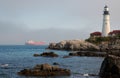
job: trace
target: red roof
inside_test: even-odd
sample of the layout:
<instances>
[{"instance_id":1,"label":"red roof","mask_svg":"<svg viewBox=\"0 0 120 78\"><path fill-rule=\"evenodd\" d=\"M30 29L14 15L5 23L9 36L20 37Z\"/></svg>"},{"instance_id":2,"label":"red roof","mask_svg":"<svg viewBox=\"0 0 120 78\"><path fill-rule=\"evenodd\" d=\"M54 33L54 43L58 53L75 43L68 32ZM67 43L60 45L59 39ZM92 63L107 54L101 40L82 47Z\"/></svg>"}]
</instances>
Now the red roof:
<instances>
[{"instance_id":1,"label":"red roof","mask_svg":"<svg viewBox=\"0 0 120 78\"><path fill-rule=\"evenodd\" d=\"M109 32L110 35L114 34L112 33L114 32Z\"/></svg>"},{"instance_id":2,"label":"red roof","mask_svg":"<svg viewBox=\"0 0 120 78\"><path fill-rule=\"evenodd\" d=\"M111 34L109 35L116 34L120 34L120 30L114 30L108 34Z\"/></svg>"},{"instance_id":3,"label":"red roof","mask_svg":"<svg viewBox=\"0 0 120 78\"><path fill-rule=\"evenodd\" d=\"M113 33L120 33L120 30L114 30Z\"/></svg>"},{"instance_id":4,"label":"red roof","mask_svg":"<svg viewBox=\"0 0 120 78\"><path fill-rule=\"evenodd\" d=\"M101 36L101 32L94 32L89 35Z\"/></svg>"}]
</instances>

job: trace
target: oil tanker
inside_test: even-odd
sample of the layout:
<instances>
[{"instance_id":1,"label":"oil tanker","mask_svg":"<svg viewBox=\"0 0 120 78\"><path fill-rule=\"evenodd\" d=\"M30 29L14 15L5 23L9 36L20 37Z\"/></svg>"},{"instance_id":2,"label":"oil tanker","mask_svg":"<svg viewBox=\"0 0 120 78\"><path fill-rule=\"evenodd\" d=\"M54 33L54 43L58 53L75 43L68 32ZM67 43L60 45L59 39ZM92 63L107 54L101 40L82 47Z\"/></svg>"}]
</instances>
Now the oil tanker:
<instances>
[{"instance_id":1,"label":"oil tanker","mask_svg":"<svg viewBox=\"0 0 120 78\"><path fill-rule=\"evenodd\" d=\"M25 42L25 45L45 45L45 42L41 41L39 42L31 40L27 40L29 41Z\"/></svg>"}]
</instances>

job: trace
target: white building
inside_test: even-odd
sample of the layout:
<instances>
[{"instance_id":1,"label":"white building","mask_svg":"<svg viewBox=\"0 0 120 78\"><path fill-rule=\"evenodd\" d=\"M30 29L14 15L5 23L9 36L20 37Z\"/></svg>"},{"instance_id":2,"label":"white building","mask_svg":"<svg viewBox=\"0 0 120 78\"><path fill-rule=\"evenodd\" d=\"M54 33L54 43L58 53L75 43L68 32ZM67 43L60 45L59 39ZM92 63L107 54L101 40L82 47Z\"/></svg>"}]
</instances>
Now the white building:
<instances>
[{"instance_id":1,"label":"white building","mask_svg":"<svg viewBox=\"0 0 120 78\"><path fill-rule=\"evenodd\" d=\"M104 8L103 18L103 22L102 33L102 37L104 37L108 36L108 35L110 31L110 18L109 9L106 5Z\"/></svg>"}]
</instances>

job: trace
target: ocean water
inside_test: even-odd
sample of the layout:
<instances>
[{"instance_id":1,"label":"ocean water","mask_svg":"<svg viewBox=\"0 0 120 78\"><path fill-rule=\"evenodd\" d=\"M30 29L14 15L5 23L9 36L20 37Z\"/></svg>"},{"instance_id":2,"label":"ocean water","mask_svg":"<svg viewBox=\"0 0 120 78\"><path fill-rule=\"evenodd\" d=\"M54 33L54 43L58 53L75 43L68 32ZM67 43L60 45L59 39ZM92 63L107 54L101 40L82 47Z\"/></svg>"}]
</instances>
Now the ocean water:
<instances>
[{"instance_id":1,"label":"ocean water","mask_svg":"<svg viewBox=\"0 0 120 78\"><path fill-rule=\"evenodd\" d=\"M21 76L16 73L25 68L31 68L35 66L37 64L41 64L45 63L52 64L55 62L59 63L61 68L66 68L71 70L71 76L52 77L46 77L49 78L98 78L98 76L93 76L85 77L81 74L86 74L86 73L90 74L94 74L98 75L99 70L102 62L104 58L100 57L80 57L76 56L68 58L63 58L64 55L68 55L70 53L67 51L52 50L48 50L44 49L48 46L33 46L17 45L6 45L2 46L1 44L0 49L0 78L45 78L43 77L37 77ZM33 54L38 53L46 52L47 50L47 52L52 51L58 54L60 56L56 58L44 57L34 57ZM3 64L8 64L8 67L2 67L2 65L5 65Z\"/></svg>"}]
</instances>

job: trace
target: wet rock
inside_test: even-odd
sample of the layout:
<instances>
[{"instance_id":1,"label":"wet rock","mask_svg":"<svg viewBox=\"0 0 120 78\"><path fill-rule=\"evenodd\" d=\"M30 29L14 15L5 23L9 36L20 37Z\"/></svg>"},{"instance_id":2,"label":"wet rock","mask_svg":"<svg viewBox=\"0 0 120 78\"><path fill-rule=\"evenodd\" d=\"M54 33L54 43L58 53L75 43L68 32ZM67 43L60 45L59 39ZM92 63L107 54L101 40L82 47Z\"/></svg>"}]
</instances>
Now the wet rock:
<instances>
[{"instance_id":1,"label":"wet rock","mask_svg":"<svg viewBox=\"0 0 120 78\"><path fill-rule=\"evenodd\" d=\"M104 60L101 66L100 73L99 71L99 76L102 78L120 78L120 57L113 55L108 55Z\"/></svg>"},{"instance_id":2,"label":"wet rock","mask_svg":"<svg viewBox=\"0 0 120 78\"><path fill-rule=\"evenodd\" d=\"M40 54L35 54L32 56L36 57L41 55Z\"/></svg>"},{"instance_id":3,"label":"wet rock","mask_svg":"<svg viewBox=\"0 0 120 78\"><path fill-rule=\"evenodd\" d=\"M58 57L58 55L53 52L45 52L39 55L42 56L44 56L47 57L45 56L50 57Z\"/></svg>"},{"instance_id":4,"label":"wet rock","mask_svg":"<svg viewBox=\"0 0 120 78\"><path fill-rule=\"evenodd\" d=\"M69 53L69 56L85 56L92 57L90 56L95 57L105 57L106 55L106 53L100 52L92 52L82 51L84 52L80 51L82 52Z\"/></svg>"},{"instance_id":5,"label":"wet rock","mask_svg":"<svg viewBox=\"0 0 120 78\"><path fill-rule=\"evenodd\" d=\"M35 57L39 56L50 57L58 57L58 55L53 52L44 52L41 54L34 54Z\"/></svg>"},{"instance_id":6,"label":"wet rock","mask_svg":"<svg viewBox=\"0 0 120 78\"><path fill-rule=\"evenodd\" d=\"M69 69L58 68L60 67L57 66L53 66L48 64L42 64L40 65L36 65L34 68L30 69L24 69L17 73L20 75L29 76L69 76L71 73Z\"/></svg>"},{"instance_id":7,"label":"wet rock","mask_svg":"<svg viewBox=\"0 0 120 78\"><path fill-rule=\"evenodd\" d=\"M53 65L59 65L59 63L55 62L54 61Z\"/></svg>"},{"instance_id":8,"label":"wet rock","mask_svg":"<svg viewBox=\"0 0 120 78\"><path fill-rule=\"evenodd\" d=\"M70 58L72 56L66 55L68 56L63 56L63 58Z\"/></svg>"},{"instance_id":9,"label":"wet rock","mask_svg":"<svg viewBox=\"0 0 120 78\"><path fill-rule=\"evenodd\" d=\"M89 76L98 76L98 74L89 74Z\"/></svg>"},{"instance_id":10,"label":"wet rock","mask_svg":"<svg viewBox=\"0 0 120 78\"><path fill-rule=\"evenodd\" d=\"M69 53L69 56L78 56L78 54L76 53Z\"/></svg>"}]
</instances>

